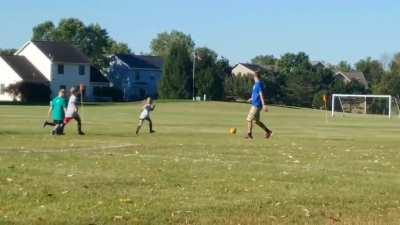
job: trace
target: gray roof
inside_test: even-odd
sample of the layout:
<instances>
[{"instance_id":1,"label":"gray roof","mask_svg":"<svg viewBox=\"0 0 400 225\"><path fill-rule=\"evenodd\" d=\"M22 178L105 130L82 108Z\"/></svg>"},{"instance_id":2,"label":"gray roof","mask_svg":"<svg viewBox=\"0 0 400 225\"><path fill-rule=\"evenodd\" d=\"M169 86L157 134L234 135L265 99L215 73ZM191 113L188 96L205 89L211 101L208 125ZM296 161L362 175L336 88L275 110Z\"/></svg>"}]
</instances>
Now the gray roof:
<instances>
[{"instance_id":1,"label":"gray roof","mask_svg":"<svg viewBox=\"0 0 400 225\"><path fill-rule=\"evenodd\" d=\"M90 61L88 57L77 48L74 46L66 42L62 42L42 41L32 41L32 43L36 45L50 60L54 62L77 63L82 63L86 64L90 63Z\"/></svg>"},{"instance_id":2,"label":"gray roof","mask_svg":"<svg viewBox=\"0 0 400 225\"><path fill-rule=\"evenodd\" d=\"M116 57L117 57L125 63L132 68L149 69L162 70L163 65L164 61L163 61L162 57L156 56L137 55L131 54L117 54Z\"/></svg>"},{"instance_id":3,"label":"gray roof","mask_svg":"<svg viewBox=\"0 0 400 225\"><path fill-rule=\"evenodd\" d=\"M265 68L261 66L256 64L244 63L238 63L253 71L253 72L257 72L255 73L265 71Z\"/></svg>"},{"instance_id":4,"label":"gray roof","mask_svg":"<svg viewBox=\"0 0 400 225\"><path fill-rule=\"evenodd\" d=\"M356 71L352 71L348 72L338 71L336 74L336 75L341 74L341 75L346 77L350 80L352 81L356 81L363 85L367 88L368 86L368 82L365 77L363 73L364 72Z\"/></svg>"},{"instance_id":5,"label":"gray roof","mask_svg":"<svg viewBox=\"0 0 400 225\"><path fill-rule=\"evenodd\" d=\"M318 66L319 65L325 67L326 66L324 62L320 61L312 61L309 63L313 66Z\"/></svg>"},{"instance_id":6,"label":"gray roof","mask_svg":"<svg viewBox=\"0 0 400 225\"><path fill-rule=\"evenodd\" d=\"M47 78L39 71L23 56L18 56L15 55L11 56L0 56L21 78L23 81L36 82L49 82Z\"/></svg>"}]
</instances>

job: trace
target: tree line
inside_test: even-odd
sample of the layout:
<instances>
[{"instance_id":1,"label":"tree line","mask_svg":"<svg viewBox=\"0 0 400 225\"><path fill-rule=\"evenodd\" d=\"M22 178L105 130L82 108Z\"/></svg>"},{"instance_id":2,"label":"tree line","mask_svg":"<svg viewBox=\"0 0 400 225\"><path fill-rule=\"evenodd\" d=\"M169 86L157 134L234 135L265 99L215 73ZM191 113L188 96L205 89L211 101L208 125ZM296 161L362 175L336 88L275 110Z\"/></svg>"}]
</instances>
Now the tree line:
<instances>
[{"instance_id":1,"label":"tree line","mask_svg":"<svg viewBox=\"0 0 400 225\"><path fill-rule=\"evenodd\" d=\"M370 57L360 60L353 65L345 61L341 61L336 65L313 64L307 54L303 52L297 53L287 53L278 58L267 54L253 57L250 62L266 69L260 71L265 85L269 103L295 106L319 108L323 106L323 96L335 93L352 94L388 94L394 96L400 96L400 53L396 54L388 64L388 68L385 68L384 63ZM251 76L232 76L231 67L228 60L220 56L214 51L206 47L194 48L194 42L189 35L176 31L160 33L152 42L151 48L153 54L162 56L166 59L160 89L160 98L191 98L193 90L192 81L193 60L195 60L195 95L207 95L209 99L222 100L237 98L248 99L253 84ZM349 72L359 71L363 73L368 83L368 87L355 80L346 83L336 77L336 71Z\"/></svg>"},{"instance_id":2,"label":"tree line","mask_svg":"<svg viewBox=\"0 0 400 225\"><path fill-rule=\"evenodd\" d=\"M288 105L317 108L322 106L322 96L337 93L389 94L395 96L400 96L400 53L396 54L386 65L381 61L368 57L359 61L353 65L343 61L335 65L320 66L312 64L308 55L302 51L298 53L287 53L279 57L266 54L253 57L250 62L265 68L262 72L262 78L266 86L267 98L270 103ZM249 96L252 85L251 78L244 76L232 76L231 72L232 68L228 59L220 56L212 49L205 47L197 47L190 35L175 30L159 33L150 43L150 54L163 57L164 61L163 75L159 88L159 97L169 99L191 99L193 94L201 96L205 93L211 100L223 100L235 98L245 99ZM87 55L90 59L91 63L103 71L107 71L109 55L122 53L127 54L133 52L126 43L115 41L104 28L97 24L86 24L75 18L61 19L57 25L50 21L46 21L35 26L32 31L32 41L62 41L71 43ZM355 81L345 83L334 78L336 70L345 71L359 71L363 72L369 84L367 88ZM14 53L16 49L0 49L0 55L9 55ZM193 87L193 70L195 64L195 71L194 90Z\"/></svg>"}]
</instances>

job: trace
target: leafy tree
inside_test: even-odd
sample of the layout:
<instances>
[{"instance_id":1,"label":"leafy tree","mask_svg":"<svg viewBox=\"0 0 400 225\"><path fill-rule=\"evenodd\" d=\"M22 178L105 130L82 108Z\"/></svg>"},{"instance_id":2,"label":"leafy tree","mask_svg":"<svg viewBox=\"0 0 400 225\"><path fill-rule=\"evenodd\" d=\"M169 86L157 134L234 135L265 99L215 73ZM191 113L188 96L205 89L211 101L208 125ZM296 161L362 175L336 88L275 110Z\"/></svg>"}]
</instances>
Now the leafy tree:
<instances>
[{"instance_id":1,"label":"leafy tree","mask_svg":"<svg viewBox=\"0 0 400 225\"><path fill-rule=\"evenodd\" d=\"M225 77L224 86L225 97L230 98L246 100L250 97L253 84L253 80L251 77L239 74L240 75L234 76L235 75Z\"/></svg>"},{"instance_id":2,"label":"leafy tree","mask_svg":"<svg viewBox=\"0 0 400 225\"><path fill-rule=\"evenodd\" d=\"M255 64L266 67L271 66L276 64L277 60L273 55L259 55L255 57L250 61L254 64Z\"/></svg>"},{"instance_id":3,"label":"leafy tree","mask_svg":"<svg viewBox=\"0 0 400 225\"><path fill-rule=\"evenodd\" d=\"M86 36L86 28L84 23L78 19L74 18L68 18L64 19L61 19L61 20L51 36L53 36L53 40L66 42L70 42L78 46L80 46L84 40Z\"/></svg>"},{"instance_id":4,"label":"leafy tree","mask_svg":"<svg viewBox=\"0 0 400 225\"><path fill-rule=\"evenodd\" d=\"M218 55L213 50L206 48L197 48L196 51L196 60L197 64L196 69L196 75L195 79L196 87L196 93L200 95L206 94L209 99L217 100L221 100L224 94L223 89L223 83L225 74L223 62L218 63Z\"/></svg>"},{"instance_id":5,"label":"leafy tree","mask_svg":"<svg viewBox=\"0 0 400 225\"><path fill-rule=\"evenodd\" d=\"M53 35L54 35L56 29L54 23L50 21L46 21L46 22L41 23L34 27L33 29L33 33L32 40L37 41L50 41L54 39Z\"/></svg>"},{"instance_id":6,"label":"leafy tree","mask_svg":"<svg viewBox=\"0 0 400 225\"><path fill-rule=\"evenodd\" d=\"M153 55L160 56L164 57L164 58L168 56L172 46L172 44L177 42L181 44L182 46L186 48L189 53L192 53L194 48L194 42L191 37L191 36L179 31L173 30L170 32L163 32L158 34L157 37L152 40L151 43L150 47Z\"/></svg>"},{"instance_id":7,"label":"leafy tree","mask_svg":"<svg viewBox=\"0 0 400 225\"><path fill-rule=\"evenodd\" d=\"M227 76L231 75L232 68L229 63L229 60L223 57L221 58L217 61L217 64L216 62L218 68L221 73L221 75L224 79Z\"/></svg>"},{"instance_id":8,"label":"leafy tree","mask_svg":"<svg viewBox=\"0 0 400 225\"><path fill-rule=\"evenodd\" d=\"M164 65L163 76L160 85L159 92L161 98L172 99L186 99L191 98L192 94L192 65L191 56L187 49L187 46L179 42L174 42L172 45L166 58Z\"/></svg>"},{"instance_id":9,"label":"leafy tree","mask_svg":"<svg viewBox=\"0 0 400 225\"><path fill-rule=\"evenodd\" d=\"M118 42L112 40L110 46L110 47L107 51L108 54L131 54L132 52L128 45L126 43Z\"/></svg>"},{"instance_id":10,"label":"leafy tree","mask_svg":"<svg viewBox=\"0 0 400 225\"><path fill-rule=\"evenodd\" d=\"M288 53L284 54L279 60L278 62L278 66L279 70L285 74L289 75L290 74L295 74L303 71L310 70L312 66L311 65L309 61L309 57L303 52L301 52L297 54Z\"/></svg>"},{"instance_id":11,"label":"leafy tree","mask_svg":"<svg viewBox=\"0 0 400 225\"><path fill-rule=\"evenodd\" d=\"M329 90L330 94L337 93L346 94L346 93L347 91L346 85L344 81L340 80L334 80L334 82L330 84ZM347 94L351 94L352 93L347 93Z\"/></svg>"},{"instance_id":12,"label":"leafy tree","mask_svg":"<svg viewBox=\"0 0 400 225\"><path fill-rule=\"evenodd\" d=\"M379 80L383 75L385 72L382 64L378 60L374 60L369 57L365 58L367 59L363 59L359 61L355 64L357 70L363 72L367 81L372 85L373 84L379 81Z\"/></svg>"},{"instance_id":13,"label":"leafy tree","mask_svg":"<svg viewBox=\"0 0 400 225\"><path fill-rule=\"evenodd\" d=\"M14 55L17 50L18 49L13 49L13 48L11 49L0 49L0 55Z\"/></svg>"},{"instance_id":14,"label":"leafy tree","mask_svg":"<svg viewBox=\"0 0 400 225\"><path fill-rule=\"evenodd\" d=\"M311 106L313 98L313 94L316 90L314 89L312 76L313 74L312 66L310 63L308 55L302 52L296 54L288 53L282 56L278 61L279 75L280 79L285 83L280 84L283 86L282 94L284 95L282 101L289 105L302 106Z\"/></svg>"},{"instance_id":15,"label":"leafy tree","mask_svg":"<svg viewBox=\"0 0 400 225\"><path fill-rule=\"evenodd\" d=\"M338 65L337 64L336 69L344 72L349 72L353 70L351 65L346 61L340 61Z\"/></svg>"},{"instance_id":16,"label":"leafy tree","mask_svg":"<svg viewBox=\"0 0 400 225\"><path fill-rule=\"evenodd\" d=\"M285 90L286 98L286 104L297 106L310 107L312 103L314 90L312 84L307 78L304 74L296 74L298 75L290 76L287 81Z\"/></svg>"},{"instance_id":17,"label":"leafy tree","mask_svg":"<svg viewBox=\"0 0 400 225\"><path fill-rule=\"evenodd\" d=\"M386 74L388 75L383 76L378 86L376 87L375 92L378 94L385 94L395 96L400 96L400 76L396 74L392 73Z\"/></svg>"},{"instance_id":18,"label":"leafy tree","mask_svg":"<svg viewBox=\"0 0 400 225\"><path fill-rule=\"evenodd\" d=\"M390 72L393 74L400 74L400 52L396 54L395 54L393 58L391 63L390 64Z\"/></svg>"},{"instance_id":19,"label":"leafy tree","mask_svg":"<svg viewBox=\"0 0 400 225\"><path fill-rule=\"evenodd\" d=\"M314 94L313 98L312 107L314 108L321 109L325 109L325 102L323 100L323 96L325 96L329 95L327 90L322 90ZM329 104L328 102L326 107L329 109Z\"/></svg>"}]
</instances>

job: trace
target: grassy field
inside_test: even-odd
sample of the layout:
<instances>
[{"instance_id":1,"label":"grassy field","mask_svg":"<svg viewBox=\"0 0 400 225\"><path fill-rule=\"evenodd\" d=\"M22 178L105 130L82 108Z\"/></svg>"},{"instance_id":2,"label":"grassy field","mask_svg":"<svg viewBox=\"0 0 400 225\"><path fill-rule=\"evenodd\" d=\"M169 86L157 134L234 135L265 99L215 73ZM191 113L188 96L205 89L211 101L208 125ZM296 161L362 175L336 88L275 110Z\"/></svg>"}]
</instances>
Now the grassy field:
<instances>
[{"instance_id":1,"label":"grassy field","mask_svg":"<svg viewBox=\"0 0 400 225\"><path fill-rule=\"evenodd\" d=\"M138 137L133 134L140 108L139 104L119 104L84 107L83 114L87 136L78 136L73 122L66 130L67 135L59 137L50 136L50 130L41 128L41 121L45 118L47 107L37 106L0 106L0 224L84 224L88 225L113 224L224 224L228 225L263 224L400 224L400 160L399 119L357 116L331 119L326 123L323 111L271 107L270 112L262 116L274 131L274 137L270 140L263 139L263 133L256 128L254 141L243 139L248 104L208 102L207 103L171 102L158 104L153 116L156 134L147 134L148 128ZM227 132L231 126L238 128L238 135L231 135Z\"/></svg>"}]
</instances>

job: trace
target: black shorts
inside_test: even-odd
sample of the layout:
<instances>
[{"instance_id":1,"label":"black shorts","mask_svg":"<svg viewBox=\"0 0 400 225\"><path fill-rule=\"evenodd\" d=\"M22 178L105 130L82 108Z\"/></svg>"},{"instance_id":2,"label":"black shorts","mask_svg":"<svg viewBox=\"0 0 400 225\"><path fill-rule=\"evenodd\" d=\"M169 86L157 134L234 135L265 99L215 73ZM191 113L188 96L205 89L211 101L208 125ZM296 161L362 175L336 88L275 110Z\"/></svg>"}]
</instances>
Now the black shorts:
<instances>
[{"instance_id":1,"label":"black shorts","mask_svg":"<svg viewBox=\"0 0 400 225\"><path fill-rule=\"evenodd\" d=\"M63 124L63 120L53 120L54 123L58 125L61 124Z\"/></svg>"}]
</instances>

